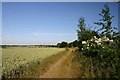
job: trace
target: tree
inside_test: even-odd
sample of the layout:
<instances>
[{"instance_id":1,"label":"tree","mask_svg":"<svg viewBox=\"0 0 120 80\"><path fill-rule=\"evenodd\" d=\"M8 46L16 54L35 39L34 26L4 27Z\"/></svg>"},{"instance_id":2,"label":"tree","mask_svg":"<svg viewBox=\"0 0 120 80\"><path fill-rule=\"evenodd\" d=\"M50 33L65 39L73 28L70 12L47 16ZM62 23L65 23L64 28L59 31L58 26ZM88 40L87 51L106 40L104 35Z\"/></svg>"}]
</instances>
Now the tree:
<instances>
[{"instance_id":1,"label":"tree","mask_svg":"<svg viewBox=\"0 0 120 80\"><path fill-rule=\"evenodd\" d=\"M78 47L78 41L76 40L74 41L69 43L68 46L71 47Z\"/></svg>"},{"instance_id":2,"label":"tree","mask_svg":"<svg viewBox=\"0 0 120 80\"><path fill-rule=\"evenodd\" d=\"M57 44L57 47L60 48L68 47L68 43L63 41L63 42Z\"/></svg>"},{"instance_id":3,"label":"tree","mask_svg":"<svg viewBox=\"0 0 120 80\"><path fill-rule=\"evenodd\" d=\"M83 36L85 32L85 26L86 26L84 22L85 22L85 19L83 18L81 18L77 21L79 22L78 26L79 30L77 30L78 36L78 40L80 41L85 40L85 37Z\"/></svg>"},{"instance_id":4,"label":"tree","mask_svg":"<svg viewBox=\"0 0 120 80\"><path fill-rule=\"evenodd\" d=\"M78 27L80 29L77 29L78 39L78 47L80 51L82 47L82 41L85 40L86 40L85 34L86 32L85 28L86 24L85 23L84 24L85 20L84 18L81 18L77 21L79 22Z\"/></svg>"},{"instance_id":5,"label":"tree","mask_svg":"<svg viewBox=\"0 0 120 80\"><path fill-rule=\"evenodd\" d=\"M99 15L102 17L99 21L100 22L94 22L94 24L96 24L100 26L100 29L97 31L101 31L102 35L106 35L107 37L111 38L111 37L110 33L113 32L112 25L111 27L112 22L113 21L111 21L114 16L111 16L110 13L110 7L109 9L108 4L105 4L104 7ZM116 29L115 26L114 29Z\"/></svg>"},{"instance_id":6,"label":"tree","mask_svg":"<svg viewBox=\"0 0 120 80\"><path fill-rule=\"evenodd\" d=\"M62 43L57 43L57 47L60 48L60 44Z\"/></svg>"},{"instance_id":7,"label":"tree","mask_svg":"<svg viewBox=\"0 0 120 80\"><path fill-rule=\"evenodd\" d=\"M78 41L76 40L71 43L73 43L73 47L77 47L78 45Z\"/></svg>"},{"instance_id":8,"label":"tree","mask_svg":"<svg viewBox=\"0 0 120 80\"><path fill-rule=\"evenodd\" d=\"M82 47L82 41L86 41L91 39L94 35L95 34L97 34L97 32L93 31L90 29L86 28L85 19L84 18L80 18L78 22L79 22L78 28L80 29L77 30L78 36L78 47L80 51ZM94 34L93 35L93 33L94 33Z\"/></svg>"},{"instance_id":9,"label":"tree","mask_svg":"<svg viewBox=\"0 0 120 80\"><path fill-rule=\"evenodd\" d=\"M60 46L61 48L66 47L68 47L68 43L63 41Z\"/></svg>"},{"instance_id":10,"label":"tree","mask_svg":"<svg viewBox=\"0 0 120 80\"><path fill-rule=\"evenodd\" d=\"M71 42L67 45L70 47L68 48L73 47L73 42Z\"/></svg>"}]
</instances>

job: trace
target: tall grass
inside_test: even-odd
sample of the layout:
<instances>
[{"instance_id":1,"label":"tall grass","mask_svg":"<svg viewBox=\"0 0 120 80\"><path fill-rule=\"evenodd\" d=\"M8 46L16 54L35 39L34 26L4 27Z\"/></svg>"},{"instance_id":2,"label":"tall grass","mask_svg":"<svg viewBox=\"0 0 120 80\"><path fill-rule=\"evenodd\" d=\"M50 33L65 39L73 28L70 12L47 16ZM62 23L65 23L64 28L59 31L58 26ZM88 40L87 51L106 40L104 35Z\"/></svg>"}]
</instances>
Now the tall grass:
<instances>
[{"instance_id":1,"label":"tall grass","mask_svg":"<svg viewBox=\"0 0 120 80\"><path fill-rule=\"evenodd\" d=\"M16 77L23 73L23 71L27 68L31 66L29 65L35 65L37 62L37 64L41 63L43 59L47 58L47 57L58 53L59 52L65 50L61 48L62 49L54 48L29 48L25 47L27 48L18 47L14 48L16 47L11 47L13 48L2 49L2 54L3 52L2 57L3 55L2 62L2 73L3 77L7 78L10 77L15 77L12 75L16 75Z\"/></svg>"}]
</instances>

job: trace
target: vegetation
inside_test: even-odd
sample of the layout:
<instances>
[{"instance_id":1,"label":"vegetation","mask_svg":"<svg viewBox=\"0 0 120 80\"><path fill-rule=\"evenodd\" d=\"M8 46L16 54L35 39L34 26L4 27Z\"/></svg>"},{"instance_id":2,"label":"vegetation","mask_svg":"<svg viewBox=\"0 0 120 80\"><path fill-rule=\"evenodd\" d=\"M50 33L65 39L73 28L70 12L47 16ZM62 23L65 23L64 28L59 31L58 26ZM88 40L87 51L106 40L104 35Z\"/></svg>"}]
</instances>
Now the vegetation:
<instances>
[{"instance_id":1,"label":"vegetation","mask_svg":"<svg viewBox=\"0 0 120 80\"><path fill-rule=\"evenodd\" d=\"M71 42L68 44L70 49L72 47L77 47L78 45L78 41L76 40L72 42Z\"/></svg>"},{"instance_id":2,"label":"vegetation","mask_svg":"<svg viewBox=\"0 0 120 80\"><path fill-rule=\"evenodd\" d=\"M63 42L57 44L57 47L60 48L68 47L68 43L63 41Z\"/></svg>"},{"instance_id":3,"label":"vegetation","mask_svg":"<svg viewBox=\"0 0 120 80\"><path fill-rule=\"evenodd\" d=\"M111 26L112 24L112 20L113 16L111 16L110 11L108 4L105 4L104 7L99 15L101 16L101 19L97 22L93 22L100 28L97 30L92 30L86 26L85 21L85 20L83 17L78 20L78 27L77 32L78 40L76 40L72 42L69 43L64 41L55 45L21 45L23 46L19 45L6 45L2 46L3 50L3 58L2 63L3 63L2 67L3 73L2 77L4 78L13 77L19 77L19 75L23 74L24 70L31 69L33 69L30 71L33 71L40 67L40 72L38 73L43 74L41 73L42 71L43 67L37 65L39 64L43 64L44 66L44 70L48 69L48 64L50 67L50 63L54 63L57 60L61 58L61 56L66 55L64 54L60 55L62 54L54 55L62 50L63 52L65 47L66 51L69 51L68 47L69 48L71 48L76 47L69 53L75 53L67 57L71 60L69 62L68 59L64 59L72 64L70 66L68 62L65 66L64 64L63 71L64 69L64 67L69 66L69 68L68 70L74 67L77 68L77 66L79 61L79 65L78 67L81 69L77 69L80 71L79 76L82 78L120 78L120 32L117 32L115 27ZM36 68L30 65L34 65L38 67ZM47 57L50 56L53 55L50 59ZM48 63L49 60L51 60L53 61ZM73 66L73 64L77 64L76 66ZM48 48L42 48L44 47L50 47ZM53 48L53 47L57 47L58 48ZM31 76L33 74L32 72ZM45 59L46 57L46 61Z\"/></svg>"},{"instance_id":4,"label":"vegetation","mask_svg":"<svg viewBox=\"0 0 120 80\"><path fill-rule=\"evenodd\" d=\"M82 45L82 41L86 41L89 40L94 36L95 36L99 37L98 32L94 31L92 31L92 30L87 28L85 23L85 19L84 18L80 18L78 22L79 22L78 27L80 29L77 29L78 37L78 44L79 50L81 50L83 46Z\"/></svg>"},{"instance_id":5,"label":"vegetation","mask_svg":"<svg viewBox=\"0 0 120 80\"><path fill-rule=\"evenodd\" d=\"M101 28L98 30L99 34L96 34L99 36L93 35L89 29L90 33L87 33L88 30L85 27L84 18L80 18L79 26L78 35L78 39L80 43L81 46L78 48L83 51L79 52L78 53L78 58L81 64L82 62L85 71L86 70L89 72L84 71L82 77L87 77L85 78L91 77L108 78L120 78L120 68L119 70L120 64L120 43L120 36L118 32L114 32L114 35L113 32L115 28L113 29L111 25L112 24L112 20L113 16L110 15L110 10L107 4L105 4L104 8L99 15L102 16L102 19L100 19L100 22L95 22L95 24L99 25ZM100 30L101 32L101 33L99 32ZM89 36L90 35L92 36ZM112 40L109 40L110 39ZM91 67L88 67L89 66ZM88 71L89 70L91 71Z\"/></svg>"},{"instance_id":6,"label":"vegetation","mask_svg":"<svg viewBox=\"0 0 120 80\"><path fill-rule=\"evenodd\" d=\"M3 49L2 52L3 53L2 56L3 56L2 59L2 64L3 62L2 67L2 71L3 69L2 75L3 73L2 77L7 78L15 77L19 77L20 74L23 74L23 71L30 67L30 65L35 65L37 62L38 64L41 63L43 59L47 58L49 56L56 54L61 51L64 51L64 49L60 48L62 49L52 48L27 48L29 47L24 48L18 47L13 47L11 48Z\"/></svg>"},{"instance_id":7,"label":"vegetation","mask_svg":"<svg viewBox=\"0 0 120 80\"><path fill-rule=\"evenodd\" d=\"M76 39L75 41L68 43L63 41L63 42L57 44L57 47L60 48L68 48L69 46L69 48L73 47L77 47L78 45L78 41Z\"/></svg>"},{"instance_id":8,"label":"vegetation","mask_svg":"<svg viewBox=\"0 0 120 80\"><path fill-rule=\"evenodd\" d=\"M24 47L35 48L39 48L43 47L41 48L46 47L56 47L56 45L4 45L0 46L4 49L6 48L15 47Z\"/></svg>"},{"instance_id":9,"label":"vegetation","mask_svg":"<svg viewBox=\"0 0 120 80\"><path fill-rule=\"evenodd\" d=\"M98 21L100 22L95 22L95 24L99 25L100 29L97 31L101 31L102 36L103 35L106 35L107 37L111 38L110 32L111 34L114 30L115 29L117 28L111 26L112 22L113 21L111 21L114 16L111 16L110 13L110 9L106 3L104 6L104 10L103 8L100 14L99 14L102 18Z\"/></svg>"}]
</instances>

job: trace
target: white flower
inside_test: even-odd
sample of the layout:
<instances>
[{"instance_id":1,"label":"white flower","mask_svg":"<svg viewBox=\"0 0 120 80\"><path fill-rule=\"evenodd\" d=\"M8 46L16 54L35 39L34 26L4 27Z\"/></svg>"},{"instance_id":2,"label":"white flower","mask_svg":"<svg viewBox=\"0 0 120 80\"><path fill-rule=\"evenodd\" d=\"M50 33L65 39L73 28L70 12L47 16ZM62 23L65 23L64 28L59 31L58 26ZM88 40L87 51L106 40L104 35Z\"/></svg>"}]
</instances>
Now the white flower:
<instances>
[{"instance_id":1,"label":"white flower","mask_svg":"<svg viewBox=\"0 0 120 80\"><path fill-rule=\"evenodd\" d=\"M97 40L94 42L99 43Z\"/></svg>"},{"instance_id":2,"label":"white flower","mask_svg":"<svg viewBox=\"0 0 120 80\"><path fill-rule=\"evenodd\" d=\"M108 39L105 35L103 38L102 36L102 41L106 41L104 42L109 41L109 39L109 37Z\"/></svg>"},{"instance_id":3,"label":"white flower","mask_svg":"<svg viewBox=\"0 0 120 80\"><path fill-rule=\"evenodd\" d=\"M106 39L107 38L106 35L102 37L102 39Z\"/></svg>"},{"instance_id":4,"label":"white flower","mask_svg":"<svg viewBox=\"0 0 120 80\"><path fill-rule=\"evenodd\" d=\"M109 40L110 43L114 42L112 41L114 40Z\"/></svg>"},{"instance_id":5,"label":"white flower","mask_svg":"<svg viewBox=\"0 0 120 80\"><path fill-rule=\"evenodd\" d=\"M82 44L86 44L86 41L82 41Z\"/></svg>"},{"instance_id":6,"label":"white flower","mask_svg":"<svg viewBox=\"0 0 120 80\"><path fill-rule=\"evenodd\" d=\"M89 41L93 41L93 37L92 39Z\"/></svg>"},{"instance_id":7,"label":"white flower","mask_svg":"<svg viewBox=\"0 0 120 80\"><path fill-rule=\"evenodd\" d=\"M99 45L101 45L100 41L98 44Z\"/></svg>"},{"instance_id":8,"label":"white flower","mask_svg":"<svg viewBox=\"0 0 120 80\"><path fill-rule=\"evenodd\" d=\"M98 41L101 42L101 38L99 38Z\"/></svg>"},{"instance_id":9,"label":"white flower","mask_svg":"<svg viewBox=\"0 0 120 80\"><path fill-rule=\"evenodd\" d=\"M83 48L82 49L83 51Z\"/></svg>"},{"instance_id":10,"label":"white flower","mask_svg":"<svg viewBox=\"0 0 120 80\"><path fill-rule=\"evenodd\" d=\"M107 38L106 41L109 41L109 38Z\"/></svg>"},{"instance_id":11,"label":"white flower","mask_svg":"<svg viewBox=\"0 0 120 80\"><path fill-rule=\"evenodd\" d=\"M89 44L86 45L89 47Z\"/></svg>"},{"instance_id":12,"label":"white flower","mask_svg":"<svg viewBox=\"0 0 120 80\"><path fill-rule=\"evenodd\" d=\"M101 41L99 40L94 41L99 45L101 45Z\"/></svg>"},{"instance_id":13,"label":"white flower","mask_svg":"<svg viewBox=\"0 0 120 80\"><path fill-rule=\"evenodd\" d=\"M86 48L89 49L89 47Z\"/></svg>"},{"instance_id":14,"label":"white flower","mask_svg":"<svg viewBox=\"0 0 120 80\"><path fill-rule=\"evenodd\" d=\"M94 38L95 39L97 39L95 35Z\"/></svg>"}]
</instances>

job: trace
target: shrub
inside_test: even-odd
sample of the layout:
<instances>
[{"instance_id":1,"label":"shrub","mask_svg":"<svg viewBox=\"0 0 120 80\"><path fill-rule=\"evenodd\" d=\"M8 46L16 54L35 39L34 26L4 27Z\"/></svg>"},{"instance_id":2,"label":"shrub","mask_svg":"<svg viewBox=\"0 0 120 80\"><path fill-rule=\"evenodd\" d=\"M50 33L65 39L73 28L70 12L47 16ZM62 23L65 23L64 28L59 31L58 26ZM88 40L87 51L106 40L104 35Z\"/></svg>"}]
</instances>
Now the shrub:
<instances>
[{"instance_id":1,"label":"shrub","mask_svg":"<svg viewBox=\"0 0 120 80\"><path fill-rule=\"evenodd\" d=\"M93 73L97 75L95 76L102 77L106 77L111 78L109 77L116 78L120 78L120 71L119 66L120 68L119 64L120 66L120 53L119 55L120 51L118 46L119 45L115 43L117 42L113 42L112 44L108 44L104 42L102 42L102 45L99 45L94 42L95 41L91 42L91 41L89 42L85 45L84 46L83 55L87 56L86 57L91 59L92 61L92 66L94 66L94 70L97 70L97 73ZM88 49L87 47L88 43L90 45Z\"/></svg>"}]
</instances>

